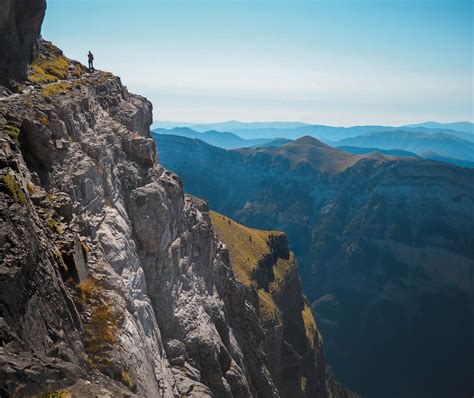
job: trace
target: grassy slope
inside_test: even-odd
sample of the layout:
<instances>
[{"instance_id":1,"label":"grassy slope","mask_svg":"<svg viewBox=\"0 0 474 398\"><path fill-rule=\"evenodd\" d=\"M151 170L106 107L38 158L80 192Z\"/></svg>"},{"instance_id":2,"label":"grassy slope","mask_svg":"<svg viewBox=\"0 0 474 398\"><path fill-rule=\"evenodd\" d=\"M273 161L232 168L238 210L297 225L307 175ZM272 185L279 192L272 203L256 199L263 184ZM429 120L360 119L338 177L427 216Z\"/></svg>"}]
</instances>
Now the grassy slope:
<instances>
[{"instance_id":1,"label":"grassy slope","mask_svg":"<svg viewBox=\"0 0 474 398\"><path fill-rule=\"evenodd\" d=\"M229 251L233 271L237 279L246 286L254 286L258 289L260 318L264 324L268 322L282 323L282 315L271 294L278 292L286 274L296 266L296 260L292 252L288 260L279 258L273 268L275 279L269 286L269 292L257 286L257 281L252 276L259 261L270 252L269 242L272 236L284 235L279 231L260 230L249 228L227 217L210 210L211 219L215 231L221 241L225 243ZM318 332L313 314L310 307L306 304L302 314L309 346L313 347Z\"/></svg>"},{"instance_id":2,"label":"grassy slope","mask_svg":"<svg viewBox=\"0 0 474 398\"><path fill-rule=\"evenodd\" d=\"M256 268L258 262L265 255L270 253L268 242L272 234L275 236L284 234L282 232L252 229L238 223L231 219L213 211L210 211L213 227L220 240L225 243L228 247L234 273L237 279L246 286L256 286L256 281L252 279L251 275Z\"/></svg>"}]
</instances>

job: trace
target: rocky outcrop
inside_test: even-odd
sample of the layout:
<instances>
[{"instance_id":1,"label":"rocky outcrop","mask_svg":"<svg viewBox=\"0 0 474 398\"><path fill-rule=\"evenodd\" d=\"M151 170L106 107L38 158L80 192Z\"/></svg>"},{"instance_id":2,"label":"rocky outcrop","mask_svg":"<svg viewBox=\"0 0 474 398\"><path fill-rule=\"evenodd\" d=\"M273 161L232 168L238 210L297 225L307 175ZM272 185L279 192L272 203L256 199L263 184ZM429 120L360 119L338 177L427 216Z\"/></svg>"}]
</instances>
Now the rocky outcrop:
<instances>
[{"instance_id":1,"label":"rocky outcrop","mask_svg":"<svg viewBox=\"0 0 474 398\"><path fill-rule=\"evenodd\" d=\"M46 0L0 0L0 85L8 83L15 80L25 80L27 69L27 65L32 61L34 45L39 35L46 8Z\"/></svg>"},{"instance_id":2,"label":"rocky outcrop","mask_svg":"<svg viewBox=\"0 0 474 398\"><path fill-rule=\"evenodd\" d=\"M290 252L286 235L277 231L261 231L246 227L218 213L211 212L212 223L218 236L228 248L234 272L247 290L246 295L258 310L258 315L265 332L264 349L272 379L277 387L281 397L349 397L356 396L335 381L325 359L322 340L309 304L304 297L294 254Z\"/></svg>"},{"instance_id":3,"label":"rocky outcrop","mask_svg":"<svg viewBox=\"0 0 474 398\"><path fill-rule=\"evenodd\" d=\"M253 148L228 151L181 137L161 135L156 137L162 163L180 174L190 193L208 198L210 207L248 226L264 229L277 228L287 233L292 248L297 255L306 294L311 301L324 340L328 362L345 385L365 395L391 397L407 396L426 397L468 396L472 386L474 318L474 242L472 232L474 221L474 171L438 162L376 154L354 156L329 147L309 136L277 148Z\"/></svg>"}]
</instances>

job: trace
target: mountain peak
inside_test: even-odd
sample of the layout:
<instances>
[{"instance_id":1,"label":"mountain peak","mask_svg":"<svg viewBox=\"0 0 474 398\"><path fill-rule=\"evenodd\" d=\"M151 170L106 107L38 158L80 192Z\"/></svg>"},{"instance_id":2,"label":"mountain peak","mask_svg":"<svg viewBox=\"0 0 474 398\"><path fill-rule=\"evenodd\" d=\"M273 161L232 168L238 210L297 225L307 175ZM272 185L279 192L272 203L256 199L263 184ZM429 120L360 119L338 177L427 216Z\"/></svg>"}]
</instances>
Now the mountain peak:
<instances>
[{"instance_id":1,"label":"mountain peak","mask_svg":"<svg viewBox=\"0 0 474 398\"><path fill-rule=\"evenodd\" d=\"M292 145L308 145L319 146L328 147L328 146L319 140L311 136L307 135L305 135L293 141L286 145L294 144Z\"/></svg>"}]
</instances>

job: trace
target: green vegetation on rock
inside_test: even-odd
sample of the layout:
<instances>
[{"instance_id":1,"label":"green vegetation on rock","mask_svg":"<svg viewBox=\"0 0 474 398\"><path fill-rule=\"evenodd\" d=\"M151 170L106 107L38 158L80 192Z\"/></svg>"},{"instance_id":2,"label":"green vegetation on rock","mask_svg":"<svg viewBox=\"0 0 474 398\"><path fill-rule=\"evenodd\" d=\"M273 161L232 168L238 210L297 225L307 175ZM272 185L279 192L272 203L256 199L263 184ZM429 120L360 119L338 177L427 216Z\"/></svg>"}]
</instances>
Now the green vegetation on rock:
<instances>
[{"instance_id":1,"label":"green vegetation on rock","mask_svg":"<svg viewBox=\"0 0 474 398\"><path fill-rule=\"evenodd\" d=\"M55 83L47 85L40 90L41 95L45 96L45 97L57 95L68 91L72 89L73 87L72 83L66 82L57 82L59 83Z\"/></svg>"},{"instance_id":2,"label":"green vegetation on rock","mask_svg":"<svg viewBox=\"0 0 474 398\"><path fill-rule=\"evenodd\" d=\"M263 289L258 289L259 305L259 310L260 318L263 323L270 322L277 323L281 323L282 319L282 315L273 298L270 294Z\"/></svg>"},{"instance_id":3,"label":"green vegetation on rock","mask_svg":"<svg viewBox=\"0 0 474 398\"><path fill-rule=\"evenodd\" d=\"M311 308L307 302L305 302L304 308L302 311L302 316L305 328L306 336L310 348L314 347L316 337L319 333L314 316L312 312Z\"/></svg>"},{"instance_id":4,"label":"green vegetation on rock","mask_svg":"<svg viewBox=\"0 0 474 398\"><path fill-rule=\"evenodd\" d=\"M233 271L237 279L246 286L256 285L256 281L252 279L252 275L255 270L258 263L265 255L269 254L270 249L268 244L271 236L276 236L284 234L278 231L268 231L249 228L231 219L213 211L209 212L215 230L220 240L226 244L229 250Z\"/></svg>"},{"instance_id":5,"label":"green vegetation on rock","mask_svg":"<svg viewBox=\"0 0 474 398\"><path fill-rule=\"evenodd\" d=\"M111 351L118 342L118 333L119 325L123 317L114 308L114 304L105 294L104 289L97 279L90 278L77 285L78 294L78 302L83 309L87 309L90 314L84 325L85 335L84 342L89 364L92 368L96 368L105 372L112 365L111 355Z\"/></svg>"},{"instance_id":6,"label":"green vegetation on rock","mask_svg":"<svg viewBox=\"0 0 474 398\"><path fill-rule=\"evenodd\" d=\"M27 79L32 83L42 84L56 82L59 80L68 78L68 71L70 60L65 57L60 50L56 49L53 45L48 45L48 55L40 54L30 65L31 72Z\"/></svg>"},{"instance_id":7,"label":"green vegetation on rock","mask_svg":"<svg viewBox=\"0 0 474 398\"><path fill-rule=\"evenodd\" d=\"M7 123L9 124L4 125L2 130L2 134L6 134L7 135L18 145L19 145L19 141L20 129L19 127L13 124Z\"/></svg>"},{"instance_id":8,"label":"green vegetation on rock","mask_svg":"<svg viewBox=\"0 0 474 398\"><path fill-rule=\"evenodd\" d=\"M51 391L53 392L48 391L43 393L38 397L40 398L72 398L72 394L65 390L58 390L56 391Z\"/></svg>"},{"instance_id":9,"label":"green vegetation on rock","mask_svg":"<svg viewBox=\"0 0 474 398\"><path fill-rule=\"evenodd\" d=\"M27 201L24 193L22 189L15 179L13 175L11 174L6 174L1 177L1 181L8 189L11 196L15 202L21 204L21 205L25 205Z\"/></svg>"}]
</instances>

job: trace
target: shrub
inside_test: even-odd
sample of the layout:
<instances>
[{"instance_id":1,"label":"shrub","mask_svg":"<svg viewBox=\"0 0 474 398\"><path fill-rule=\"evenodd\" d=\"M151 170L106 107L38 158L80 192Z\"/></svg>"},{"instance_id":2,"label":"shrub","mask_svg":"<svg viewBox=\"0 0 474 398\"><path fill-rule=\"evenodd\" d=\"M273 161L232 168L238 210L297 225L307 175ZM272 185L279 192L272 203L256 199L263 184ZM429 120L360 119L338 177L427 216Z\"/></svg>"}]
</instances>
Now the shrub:
<instances>
[{"instance_id":1,"label":"shrub","mask_svg":"<svg viewBox=\"0 0 474 398\"><path fill-rule=\"evenodd\" d=\"M301 389L301 391L305 392L306 391L307 379L307 378L302 376L300 379Z\"/></svg>"},{"instance_id":2,"label":"shrub","mask_svg":"<svg viewBox=\"0 0 474 398\"><path fill-rule=\"evenodd\" d=\"M273 294L273 292L277 292L281 289L286 278L289 273L293 271L296 266L296 260L294 256L294 253L290 252L290 257L287 259L278 258L276 263L273 268L274 277L274 281L270 285L270 290Z\"/></svg>"}]
</instances>

